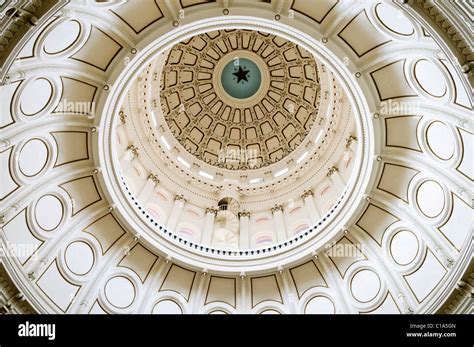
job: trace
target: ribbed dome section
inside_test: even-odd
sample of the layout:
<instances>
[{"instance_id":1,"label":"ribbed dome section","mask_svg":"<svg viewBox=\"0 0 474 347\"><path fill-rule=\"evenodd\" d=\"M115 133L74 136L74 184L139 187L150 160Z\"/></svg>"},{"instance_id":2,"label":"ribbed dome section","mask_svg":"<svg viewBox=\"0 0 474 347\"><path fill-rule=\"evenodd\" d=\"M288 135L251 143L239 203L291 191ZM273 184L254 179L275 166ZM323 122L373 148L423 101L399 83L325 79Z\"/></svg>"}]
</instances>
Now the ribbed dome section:
<instances>
[{"instance_id":1,"label":"ribbed dome section","mask_svg":"<svg viewBox=\"0 0 474 347\"><path fill-rule=\"evenodd\" d=\"M162 74L160 99L166 121L172 133L187 151L209 164L233 170L255 169L269 165L283 159L299 145L309 132L317 117L321 96L319 82L318 64L313 56L303 48L283 38L263 32L244 30L222 30L201 34L174 46L169 52Z\"/></svg>"}]
</instances>

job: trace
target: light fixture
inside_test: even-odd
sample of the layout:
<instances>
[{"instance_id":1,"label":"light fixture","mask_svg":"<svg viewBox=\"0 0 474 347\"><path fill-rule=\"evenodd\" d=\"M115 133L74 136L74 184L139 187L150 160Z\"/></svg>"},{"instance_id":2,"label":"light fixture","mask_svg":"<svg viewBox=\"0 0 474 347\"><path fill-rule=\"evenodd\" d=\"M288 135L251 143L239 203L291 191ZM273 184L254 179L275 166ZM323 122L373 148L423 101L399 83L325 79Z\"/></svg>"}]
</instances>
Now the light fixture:
<instances>
[{"instance_id":1,"label":"light fixture","mask_svg":"<svg viewBox=\"0 0 474 347\"><path fill-rule=\"evenodd\" d=\"M161 136L161 141L165 147L169 150L171 149L171 147L164 137L165 136Z\"/></svg>"},{"instance_id":2,"label":"light fixture","mask_svg":"<svg viewBox=\"0 0 474 347\"><path fill-rule=\"evenodd\" d=\"M323 132L322 128L318 133L315 139L315 142L316 144L321 137L323 133Z\"/></svg>"},{"instance_id":3,"label":"light fixture","mask_svg":"<svg viewBox=\"0 0 474 347\"><path fill-rule=\"evenodd\" d=\"M210 175L210 174L203 171L199 171L198 173L199 175L208 179L213 180L214 178L214 176Z\"/></svg>"},{"instance_id":4,"label":"light fixture","mask_svg":"<svg viewBox=\"0 0 474 347\"><path fill-rule=\"evenodd\" d=\"M156 115L154 111L151 111L150 116L153 127L156 128L157 126L157 124Z\"/></svg>"},{"instance_id":5,"label":"light fixture","mask_svg":"<svg viewBox=\"0 0 474 347\"><path fill-rule=\"evenodd\" d=\"M308 155L308 151L307 151L301 155L297 160L297 162L298 164L303 161L306 156Z\"/></svg>"},{"instance_id":6,"label":"light fixture","mask_svg":"<svg viewBox=\"0 0 474 347\"><path fill-rule=\"evenodd\" d=\"M274 176L275 178L283 175L288 172L288 168L285 168L275 173Z\"/></svg>"},{"instance_id":7,"label":"light fixture","mask_svg":"<svg viewBox=\"0 0 474 347\"><path fill-rule=\"evenodd\" d=\"M259 177L261 178L256 178L249 180L249 184L255 184L263 182L263 178Z\"/></svg>"},{"instance_id":8,"label":"light fixture","mask_svg":"<svg viewBox=\"0 0 474 347\"><path fill-rule=\"evenodd\" d=\"M178 156L177 159L180 163L189 169L190 168L190 164L185 160L182 158Z\"/></svg>"}]
</instances>

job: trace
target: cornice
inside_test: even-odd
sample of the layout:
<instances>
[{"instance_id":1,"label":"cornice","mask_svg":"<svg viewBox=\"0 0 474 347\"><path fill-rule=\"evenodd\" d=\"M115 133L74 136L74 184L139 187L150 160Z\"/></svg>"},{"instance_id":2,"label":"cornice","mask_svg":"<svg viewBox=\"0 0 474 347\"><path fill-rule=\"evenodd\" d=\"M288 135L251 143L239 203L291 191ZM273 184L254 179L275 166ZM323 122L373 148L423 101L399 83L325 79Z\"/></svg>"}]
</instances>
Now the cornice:
<instances>
[{"instance_id":1,"label":"cornice","mask_svg":"<svg viewBox=\"0 0 474 347\"><path fill-rule=\"evenodd\" d=\"M33 27L39 27L45 23L63 7L70 1L68 0L62 0L58 1L50 0L24 0L13 2L13 5L8 4L3 8L0 14L0 78L1 84L5 83L6 74L17 55L24 45L31 37L36 30L29 30Z\"/></svg>"},{"instance_id":2,"label":"cornice","mask_svg":"<svg viewBox=\"0 0 474 347\"><path fill-rule=\"evenodd\" d=\"M397 2L409 6L403 6L410 14L416 16L418 20L422 19L429 23L429 27L426 29L436 30L436 33L440 36L444 45L449 47L449 52L455 56L454 61L466 75L472 87L472 72L474 58L474 54L471 42L472 40L468 21L462 20L470 17L465 8L456 2L452 1L422 0L402 0Z\"/></svg>"},{"instance_id":3,"label":"cornice","mask_svg":"<svg viewBox=\"0 0 474 347\"><path fill-rule=\"evenodd\" d=\"M35 313L34 309L32 308L26 300L26 298L15 286L2 265L0 265L0 314L30 314Z\"/></svg>"}]
</instances>

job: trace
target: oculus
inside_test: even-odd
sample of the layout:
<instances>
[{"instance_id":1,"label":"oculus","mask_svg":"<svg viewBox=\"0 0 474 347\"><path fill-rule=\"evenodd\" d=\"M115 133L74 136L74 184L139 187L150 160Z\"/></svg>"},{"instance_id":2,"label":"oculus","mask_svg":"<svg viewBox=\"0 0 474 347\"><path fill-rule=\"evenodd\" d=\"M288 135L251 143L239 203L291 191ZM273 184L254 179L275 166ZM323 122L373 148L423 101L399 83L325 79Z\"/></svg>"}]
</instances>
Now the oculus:
<instances>
[{"instance_id":1,"label":"oculus","mask_svg":"<svg viewBox=\"0 0 474 347\"><path fill-rule=\"evenodd\" d=\"M254 62L248 59L236 57L232 62L227 63L221 74L221 82L224 89L231 97L239 99L245 99L254 95L260 87L261 83L261 75L260 70Z\"/></svg>"}]
</instances>

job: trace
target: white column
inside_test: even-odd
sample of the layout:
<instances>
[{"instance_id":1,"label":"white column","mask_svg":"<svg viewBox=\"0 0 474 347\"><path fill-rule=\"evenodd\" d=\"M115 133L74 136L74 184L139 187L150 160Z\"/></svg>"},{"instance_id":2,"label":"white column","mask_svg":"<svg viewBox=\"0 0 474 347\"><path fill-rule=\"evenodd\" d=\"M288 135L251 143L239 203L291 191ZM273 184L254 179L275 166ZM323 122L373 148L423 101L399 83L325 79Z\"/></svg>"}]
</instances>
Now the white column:
<instances>
[{"instance_id":1,"label":"white column","mask_svg":"<svg viewBox=\"0 0 474 347\"><path fill-rule=\"evenodd\" d=\"M320 214L315 204L313 196L313 192L310 190L306 191L305 191L301 197L303 199L306 209L307 213L309 216L312 223L315 224L320 218Z\"/></svg>"},{"instance_id":2,"label":"white column","mask_svg":"<svg viewBox=\"0 0 474 347\"><path fill-rule=\"evenodd\" d=\"M240 221L240 240L239 247L245 249L250 248L249 229L249 222L250 212L241 212L239 213Z\"/></svg>"},{"instance_id":3,"label":"white column","mask_svg":"<svg viewBox=\"0 0 474 347\"><path fill-rule=\"evenodd\" d=\"M334 167L330 168L327 176L330 177L330 178L336 189L336 190L341 192L344 190L345 184L340 175L337 167L333 166Z\"/></svg>"},{"instance_id":4,"label":"white column","mask_svg":"<svg viewBox=\"0 0 474 347\"><path fill-rule=\"evenodd\" d=\"M285 241L287 238L283 216L283 207L280 205L274 206L271 210L273 214L273 219L277 236L277 240L279 243Z\"/></svg>"},{"instance_id":5,"label":"white column","mask_svg":"<svg viewBox=\"0 0 474 347\"><path fill-rule=\"evenodd\" d=\"M186 200L181 195L177 195L175 198L173 207L166 224L166 228L171 231L174 231L184 206Z\"/></svg>"},{"instance_id":6,"label":"white column","mask_svg":"<svg viewBox=\"0 0 474 347\"><path fill-rule=\"evenodd\" d=\"M135 146L131 145L130 145L124 153L120 160L120 164L122 168L122 171L126 171L126 170L130 165L130 164L135 157L138 156L138 150Z\"/></svg>"},{"instance_id":7,"label":"white column","mask_svg":"<svg viewBox=\"0 0 474 347\"><path fill-rule=\"evenodd\" d=\"M153 193L154 188L159 182L159 181L155 175L151 174L150 174L143 188L138 197L138 200L142 203L146 203L150 198Z\"/></svg>"},{"instance_id":8,"label":"white column","mask_svg":"<svg viewBox=\"0 0 474 347\"><path fill-rule=\"evenodd\" d=\"M204 229L201 239L201 243L207 245L211 245L212 238L214 229L214 223L215 217L217 213L217 210L211 207L212 208L206 208L205 218Z\"/></svg>"}]
</instances>

